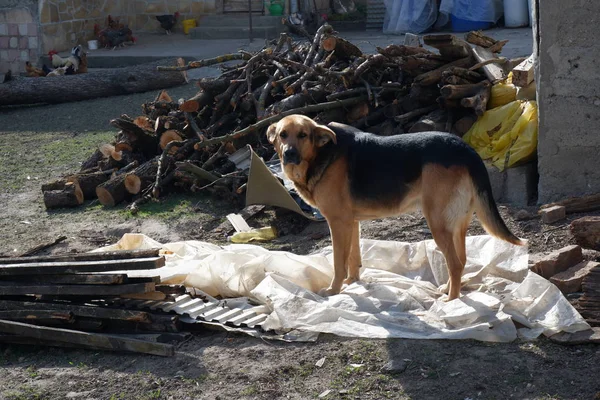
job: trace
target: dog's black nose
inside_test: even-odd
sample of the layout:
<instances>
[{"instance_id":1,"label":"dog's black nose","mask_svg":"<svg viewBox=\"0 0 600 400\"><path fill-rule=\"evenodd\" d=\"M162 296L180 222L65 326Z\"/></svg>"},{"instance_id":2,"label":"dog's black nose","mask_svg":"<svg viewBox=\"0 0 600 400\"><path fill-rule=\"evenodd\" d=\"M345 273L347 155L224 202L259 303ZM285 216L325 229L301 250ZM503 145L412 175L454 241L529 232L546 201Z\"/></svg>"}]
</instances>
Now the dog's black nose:
<instances>
[{"instance_id":1,"label":"dog's black nose","mask_svg":"<svg viewBox=\"0 0 600 400\"><path fill-rule=\"evenodd\" d=\"M295 148L290 148L286 150L285 150L283 154L283 158L284 164L289 164L287 163L295 164L299 164L300 162L300 155L297 149Z\"/></svg>"}]
</instances>

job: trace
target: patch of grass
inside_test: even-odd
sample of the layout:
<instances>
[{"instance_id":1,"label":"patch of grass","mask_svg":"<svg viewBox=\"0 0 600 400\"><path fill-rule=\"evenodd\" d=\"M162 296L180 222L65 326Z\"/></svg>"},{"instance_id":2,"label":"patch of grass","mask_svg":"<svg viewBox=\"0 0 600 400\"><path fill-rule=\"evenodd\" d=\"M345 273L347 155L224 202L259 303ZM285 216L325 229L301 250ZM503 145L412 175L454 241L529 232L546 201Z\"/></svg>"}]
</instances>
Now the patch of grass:
<instances>
[{"instance_id":1,"label":"patch of grass","mask_svg":"<svg viewBox=\"0 0 600 400\"><path fill-rule=\"evenodd\" d=\"M28 373L30 378L35 378L39 375L35 366L29 366L28 368L27 366L26 372Z\"/></svg>"},{"instance_id":2,"label":"patch of grass","mask_svg":"<svg viewBox=\"0 0 600 400\"><path fill-rule=\"evenodd\" d=\"M38 389L28 385L22 385L19 389L15 390L11 390L4 393L5 399L8 400L41 400L49 398L45 394Z\"/></svg>"},{"instance_id":3,"label":"patch of grass","mask_svg":"<svg viewBox=\"0 0 600 400\"><path fill-rule=\"evenodd\" d=\"M256 383L253 384L243 389L240 393L243 396L250 396L258 393L258 387Z\"/></svg>"},{"instance_id":4,"label":"patch of grass","mask_svg":"<svg viewBox=\"0 0 600 400\"><path fill-rule=\"evenodd\" d=\"M194 213L192 198L183 194L172 194L157 202L151 201L141 206L139 211L134 218L151 218L167 220L178 219L186 215ZM126 219L132 217L129 211L125 209L119 211Z\"/></svg>"}]
</instances>

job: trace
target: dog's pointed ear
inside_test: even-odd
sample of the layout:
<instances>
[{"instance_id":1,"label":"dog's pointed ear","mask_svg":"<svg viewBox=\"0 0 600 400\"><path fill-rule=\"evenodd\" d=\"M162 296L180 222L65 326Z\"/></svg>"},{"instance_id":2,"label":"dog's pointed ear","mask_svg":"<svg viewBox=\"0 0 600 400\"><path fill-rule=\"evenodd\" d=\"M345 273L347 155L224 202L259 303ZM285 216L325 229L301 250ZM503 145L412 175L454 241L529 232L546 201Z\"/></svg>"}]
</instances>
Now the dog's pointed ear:
<instances>
[{"instance_id":1,"label":"dog's pointed ear","mask_svg":"<svg viewBox=\"0 0 600 400\"><path fill-rule=\"evenodd\" d=\"M315 141L317 147L322 147L331 141L335 144L337 143L337 138L335 133L331 129L326 126L322 125L316 125L314 129Z\"/></svg>"},{"instance_id":2,"label":"dog's pointed ear","mask_svg":"<svg viewBox=\"0 0 600 400\"><path fill-rule=\"evenodd\" d=\"M273 144L276 138L276 123L272 123L267 130L266 134L268 139L269 143Z\"/></svg>"}]
</instances>

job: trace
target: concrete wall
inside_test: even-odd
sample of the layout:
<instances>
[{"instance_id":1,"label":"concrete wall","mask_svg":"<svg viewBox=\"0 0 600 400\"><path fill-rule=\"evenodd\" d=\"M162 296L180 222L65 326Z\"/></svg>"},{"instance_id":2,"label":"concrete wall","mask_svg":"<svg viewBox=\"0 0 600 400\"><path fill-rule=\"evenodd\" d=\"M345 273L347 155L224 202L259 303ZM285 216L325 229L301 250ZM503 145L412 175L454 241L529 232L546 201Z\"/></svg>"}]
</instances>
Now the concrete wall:
<instances>
[{"instance_id":1,"label":"concrete wall","mask_svg":"<svg viewBox=\"0 0 600 400\"><path fill-rule=\"evenodd\" d=\"M178 10L181 15L176 28L181 30L183 20L189 18L198 18L204 15L213 14L221 10L220 0L39 0L40 25L42 48L44 53L52 49L59 51L67 50L78 44L86 44L88 40L93 39L93 26L97 23L104 27L107 15L119 18L122 23L128 24L135 34L142 32L163 32L154 16L164 14L171 14Z\"/></svg>"},{"instance_id":2,"label":"concrete wall","mask_svg":"<svg viewBox=\"0 0 600 400\"><path fill-rule=\"evenodd\" d=\"M25 70L25 61L36 61L39 54L39 45L37 17L37 0L0 0L0 73L4 73L10 70L17 75Z\"/></svg>"},{"instance_id":3,"label":"concrete wall","mask_svg":"<svg viewBox=\"0 0 600 400\"><path fill-rule=\"evenodd\" d=\"M600 192L600 76L600 30L597 24L597 17L600 13L600 0L538 0L537 20L534 26L534 50L539 55L536 70L539 111L538 167L540 177L538 191L538 203L545 203L567 197Z\"/></svg>"}]
</instances>

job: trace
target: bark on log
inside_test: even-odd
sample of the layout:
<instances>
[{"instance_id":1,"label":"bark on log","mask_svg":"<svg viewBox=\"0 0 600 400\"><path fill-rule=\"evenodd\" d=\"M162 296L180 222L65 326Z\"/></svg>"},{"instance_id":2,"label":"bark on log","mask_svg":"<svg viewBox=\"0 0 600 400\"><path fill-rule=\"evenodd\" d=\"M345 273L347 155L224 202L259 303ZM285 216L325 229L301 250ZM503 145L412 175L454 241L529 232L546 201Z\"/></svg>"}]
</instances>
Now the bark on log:
<instances>
[{"instance_id":1,"label":"bark on log","mask_svg":"<svg viewBox=\"0 0 600 400\"><path fill-rule=\"evenodd\" d=\"M67 207L75 207L81 205L85 199L77 182L66 182L63 188L59 190L50 190L43 192L43 198L46 209L51 209Z\"/></svg>"},{"instance_id":2,"label":"bark on log","mask_svg":"<svg viewBox=\"0 0 600 400\"><path fill-rule=\"evenodd\" d=\"M89 99L135 93L143 92L182 85L186 83L185 76L180 72L158 72L155 68L159 65L176 64L176 61L171 59L133 66L95 71L82 74L56 76L51 79L25 78L14 79L0 86L0 106L7 105L19 105L44 103L53 104L85 100Z\"/></svg>"},{"instance_id":3,"label":"bark on log","mask_svg":"<svg viewBox=\"0 0 600 400\"><path fill-rule=\"evenodd\" d=\"M565 206L567 214L573 213L590 212L600 210L600 194L595 194L587 196L570 198L556 202L544 205L540 207L542 209L557 205Z\"/></svg>"},{"instance_id":4,"label":"bark on log","mask_svg":"<svg viewBox=\"0 0 600 400\"><path fill-rule=\"evenodd\" d=\"M478 93L472 96L463 98L460 102L460 105L467 108L474 108L476 115L481 116L484 114L487 108L487 104L491 95L491 83L488 81L484 81L479 84L480 88Z\"/></svg>"},{"instance_id":5,"label":"bark on log","mask_svg":"<svg viewBox=\"0 0 600 400\"><path fill-rule=\"evenodd\" d=\"M141 165L133 171L127 174L126 173L124 184L127 191L132 194L137 194L149 186L154 182L158 168L158 157L155 158Z\"/></svg>"},{"instance_id":6,"label":"bark on log","mask_svg":"<svg viewBox=\"0 0 600 400\"><path fill-rule=\"evenodd\" d=\"M94 172L96 173L82 174L78 174L68 177L68 179L76 179L80 187L84 197L87 200L96 198L96 187L110 179L110 174L105 171Z\"/></svg>"},{"instance_id":7,"label":"bark on log","mask_svg":"<svg viewBox=\"0 0 600 400\"><path fill-rule=\"evenodd\" d=\"M422 117L407 131L410 133L420 132L435 131L445 131L447 121L449 117L447 110L437 109Z\"/></svg>"},{"instance_id":8,"label":"bark on log","mask_svg":"<svg viewBox=\"0 0 600 400\"><path fill-rule=\"evenodd\" d=\"M570 225L570 230L575 238L577 244L584 248L587 248L596 250L600 250L600 217L596 216L588 216L572 221Z\"/></svg>"},{"instance_id":9,"label":"bark on log","mask_svg":"<svg viewBox=\"0 0 600 400\"><path fill-rule=\"evenodd\" d=\"M432 52L422 47L416 47L401 45L388 45L386 48L376 47L377 52L384 55L388 57L401 57L415 55L429 54L433 54Z\"/></svg>"},{"instance_id":10,"label":"bark on log","mask_svg":"<svg viewBox=\"0 0 600 400\"><path fill-rule=\"evenodd\" d=\"M472 62L472 57L466 57L454 61L441 67L415 77L414 82L420 85L426 86L434 84L440 81L442 77L442 73L450 68L455 67L460 67L464 68L469 66Z\"/></svg>"},{"instance_id":11,"label":"bark on log","mask_svg":"<svg viewBox=\"0 0 600 400\"><path fill-rule=\"evenodd\" d=\"M112 207L120 203L125 200L128 196L125 186L125 175L119 175L98 186L96 189L96 194L99 200L102 205Z\"/></svg>"},{"instance_id":12,"label":"bark on log","mask_svg":"<svg viewBox=\"0 0 600 400\"><path fill-rule=\"evenodd\" d=\"M334 36L329 36L322 40L321 45L324 50L329 51L335 51L335 57L345 59L345 58L358 57L362 56L362 51L356 46L350 42L340 37Z\"/></svg>"}]
</instances>

